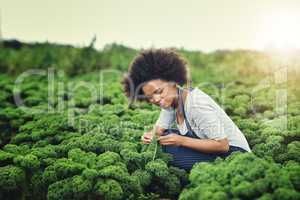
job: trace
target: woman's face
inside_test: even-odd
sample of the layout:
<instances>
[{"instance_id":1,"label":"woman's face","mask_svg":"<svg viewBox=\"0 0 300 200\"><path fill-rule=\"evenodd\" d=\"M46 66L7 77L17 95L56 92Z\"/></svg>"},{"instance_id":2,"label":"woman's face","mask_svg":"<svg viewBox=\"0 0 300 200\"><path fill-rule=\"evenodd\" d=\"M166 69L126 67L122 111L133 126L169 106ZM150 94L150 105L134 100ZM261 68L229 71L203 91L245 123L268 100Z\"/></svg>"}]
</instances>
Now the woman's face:
<instances>
[{"instance_id":1,"label":"woman's face","mask_svg":"<svg viewBox=\"0 0 300 200\"><path fill-rule=\"evenodd\" d=\"M170 108L173 106L177 95L177 91L176 86L174 83L165 81L164 80L156 79L157 80L152 80L150 81L142 87L142 89L147 100L151 103L159 106L162 108L166 108L164 109Z\"/></svg>"}]
</instances>

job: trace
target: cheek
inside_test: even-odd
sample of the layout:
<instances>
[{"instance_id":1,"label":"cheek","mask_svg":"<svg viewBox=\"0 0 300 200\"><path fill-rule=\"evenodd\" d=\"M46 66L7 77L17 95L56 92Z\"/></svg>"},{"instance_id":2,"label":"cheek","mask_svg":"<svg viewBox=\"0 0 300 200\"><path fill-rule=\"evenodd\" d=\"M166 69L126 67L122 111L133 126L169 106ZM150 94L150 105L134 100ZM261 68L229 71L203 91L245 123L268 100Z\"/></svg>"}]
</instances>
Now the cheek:
<instances>
[{"instance_id":1,"label":"cheek","mask_svg":"<svg viewBox=\"0 0 300 200\"><path fill-rule=\"evenodd\" d=\"M173 102L175 98L174 99L174 95L166 95L164 98L164 99L166 103L171 105Z\"/></svg>"}]
</instances>

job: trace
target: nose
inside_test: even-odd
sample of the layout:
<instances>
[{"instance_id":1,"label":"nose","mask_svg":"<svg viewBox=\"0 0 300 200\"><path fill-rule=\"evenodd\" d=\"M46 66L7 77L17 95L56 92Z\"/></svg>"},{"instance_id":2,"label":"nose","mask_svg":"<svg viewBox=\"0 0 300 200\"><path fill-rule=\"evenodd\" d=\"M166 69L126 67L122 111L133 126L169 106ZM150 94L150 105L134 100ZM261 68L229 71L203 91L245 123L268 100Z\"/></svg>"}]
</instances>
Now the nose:
<instances>
[{"instance_id":1,"label":"nose","mask_svg":"<svg viewBox=\"0 0 300 200\"><path fill-rule=\"evenodd\" d=\"M155 104L159 103L161 99L160 95L153 95L153 101Z\"/></svg>"}]
</instances>

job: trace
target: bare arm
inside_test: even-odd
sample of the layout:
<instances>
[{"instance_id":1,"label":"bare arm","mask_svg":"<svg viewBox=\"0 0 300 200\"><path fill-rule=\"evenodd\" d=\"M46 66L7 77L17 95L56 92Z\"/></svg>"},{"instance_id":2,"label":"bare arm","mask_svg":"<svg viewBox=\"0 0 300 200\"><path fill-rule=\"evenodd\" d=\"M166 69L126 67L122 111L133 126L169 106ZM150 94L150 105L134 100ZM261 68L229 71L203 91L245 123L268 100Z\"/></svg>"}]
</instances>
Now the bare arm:
<instances>
[{"instance_id":1,"label":"bare arm","mask_svg":"<svg viewBox=\"0 0 300 200\"><path fill-rule=\"evenodd\" d=\"M208 139L201 139L186 137L183 136L181 145L187 147L191 148L198 151L206 153L224 153L228 152L229 148L229 144L227 139L216 140Z\"/></svg>"},{"instance_id":2,"label":"bare arm","mask_svg":"<svg viewBox=\"0 0 300 200\"><path fill-rule=\"evenodd\" d=\"M229 149L229 143L227 139L226 138L218 140L210 139L202 139L194 138L183 136L176 134L170 134L168 135L159 137L160 144L165 145L169 145L182 146L190 148L195 150L198 151L206 153L224 153L228 151Z\"/></svg>"}]
</instances>

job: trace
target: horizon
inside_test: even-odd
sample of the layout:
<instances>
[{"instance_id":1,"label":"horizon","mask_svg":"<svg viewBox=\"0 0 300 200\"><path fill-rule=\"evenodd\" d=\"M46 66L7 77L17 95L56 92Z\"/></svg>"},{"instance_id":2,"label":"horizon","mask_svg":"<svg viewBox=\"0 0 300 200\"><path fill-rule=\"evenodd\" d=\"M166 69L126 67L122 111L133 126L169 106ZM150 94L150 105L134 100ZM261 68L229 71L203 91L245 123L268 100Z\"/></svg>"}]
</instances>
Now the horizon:
<instances>
[{"instance_id":1,"label":"horizon","mask_svg":"<svg viewBox=\"0 0 300 200\"><path fill-rule=\"evenodd\" d=\"M114 44L123 46L126 48L133 49L137 51L152 48L156 49L161 48L174 48L180 51L183 50L183 51L192 52L198 52L204 54L212 54L221 51L235 52L240 51L250 51L260 53L264 53L281 54L286 54L291 55L288 53L296 53L296 54L300 53L300 48L280 49L271 47L267 49L248 49L244 48L230 49L216 49L209 51L204 51L197 49L189 49L182 47L179 48L175 47L154 47L156 46L145 48L137 48L129 46L125 44L118 43L112 42L113 43L108 43L104 45L100 50L100 48L92 47L97 51L101 51L107 46ZM66 43L59 42L43 41L26 41L16 38L2 38L2 41L14 41L14 40L24 44L43 44L47 43L53 45L71 46L73 48L83 48L89 46L89 43L88 43L84 45L77 45Z\"/></svg>"}]
</instances>

